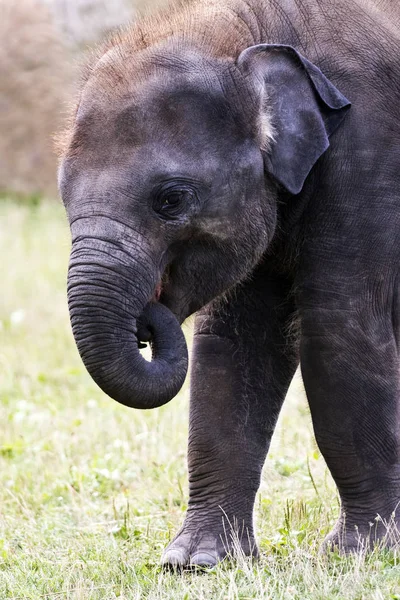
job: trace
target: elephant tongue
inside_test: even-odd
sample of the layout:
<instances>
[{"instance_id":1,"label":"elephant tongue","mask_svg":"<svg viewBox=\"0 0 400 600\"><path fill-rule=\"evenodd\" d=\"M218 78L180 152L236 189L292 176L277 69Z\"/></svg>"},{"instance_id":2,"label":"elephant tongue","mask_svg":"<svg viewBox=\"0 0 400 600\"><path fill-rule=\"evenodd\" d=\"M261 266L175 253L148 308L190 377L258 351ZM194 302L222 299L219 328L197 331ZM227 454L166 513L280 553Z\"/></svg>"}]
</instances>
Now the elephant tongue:
<instances>
[{"instance_id":1,"label":"elephant tongue","mask_svg":"<svg viewBox=\"0 0 400 600\"><path fill-rule=\"evenodd\" d=\"M160 298L162 291L162 282L160 281L156 287L155 290L153 297L154 302L158 302Z\"/></svg>"}]
</instances>

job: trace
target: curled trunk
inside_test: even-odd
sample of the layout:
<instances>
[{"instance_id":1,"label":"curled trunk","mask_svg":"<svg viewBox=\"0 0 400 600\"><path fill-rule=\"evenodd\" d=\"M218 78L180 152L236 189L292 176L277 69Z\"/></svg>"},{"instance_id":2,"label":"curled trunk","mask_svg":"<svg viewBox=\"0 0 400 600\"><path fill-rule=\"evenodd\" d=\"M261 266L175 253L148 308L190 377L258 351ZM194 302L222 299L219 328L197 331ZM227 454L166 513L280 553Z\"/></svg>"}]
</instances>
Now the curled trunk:
<instances>
[{"instance_id":1,"label":"curled trunk","mask_svg":"<svg viewBox=\"0 0 400 600\"><path fill-rule=\"evenodd\" d=\"M68 277L68 302L73 333L81 357L89 373L104 392L120 403L130 407L144 409L159 407L172 399L179 391L186 377L188 362L186 342L180 326L174 315L164 306L156 302L148 302L154 288L154 275L149 275L144 256L142 261L136 257L135 264L127 267L126 254L123 261L114 259L122 251L113 249L112 253L92 247L96 244L91 240L76 242L72 248ZM140 354L139 341L150 341L152 352L152 361L148 361Z\"/></svg>"}]
</instances>

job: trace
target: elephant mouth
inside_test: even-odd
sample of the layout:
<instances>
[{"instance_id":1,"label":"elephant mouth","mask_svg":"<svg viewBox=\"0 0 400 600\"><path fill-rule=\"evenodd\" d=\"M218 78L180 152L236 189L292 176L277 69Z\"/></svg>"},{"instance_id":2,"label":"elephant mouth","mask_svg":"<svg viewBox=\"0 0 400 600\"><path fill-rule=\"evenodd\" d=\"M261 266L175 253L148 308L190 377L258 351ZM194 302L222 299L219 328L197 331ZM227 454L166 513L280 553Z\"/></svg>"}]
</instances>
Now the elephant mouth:
<instances>
[{"instance_id":1,"label":"elephant mouth","mask_svg":"<svg viewBox=\"0 0 400 600\"><path fill-rule=\"evenodd\" d=\"M155 288L154 293L152 299L152 301L159 302L164 290L165 290L168 285L169 284L171 279L170 275L171 269L171 265L168 265L164 271L164 272L161 278Z\"/></svg>"},{"instance_id":2,"label":"elephant mouth","mask_svg":"<svg viewBox=\"0 0 400 600\"><path fill-rule=\"evenodd\" d=\"M164 270L162 275L158 283L155 288L153 296L151 301L155 302L159 302L164 290L166 289L169 284L171 280L172 263L168 263Z\"/></svg>"}]
</instances>

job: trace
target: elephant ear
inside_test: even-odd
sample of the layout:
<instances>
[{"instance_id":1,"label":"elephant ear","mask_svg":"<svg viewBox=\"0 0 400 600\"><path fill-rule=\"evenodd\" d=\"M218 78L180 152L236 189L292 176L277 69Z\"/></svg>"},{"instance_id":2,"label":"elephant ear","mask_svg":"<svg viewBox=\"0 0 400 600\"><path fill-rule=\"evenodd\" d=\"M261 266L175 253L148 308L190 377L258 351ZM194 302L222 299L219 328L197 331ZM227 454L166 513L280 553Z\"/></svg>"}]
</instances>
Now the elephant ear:
<instances>
[{"instance_id":1,"label":"elephant ear","mask_svg":"<svg viewBox=\"0 0 400 600\"><path fill-rule=\"evenodd\" d=\"M339 126L351 104L322 73L319 69L290 46L263 44L245 49L238 58L238 66L247 78L252 76L260 94L261 123L271 120L274 132L272 144L264 149L264 162L267 171L292 194L298 194L301 190L305 180L317 160L329 148L329 137Z\"/></svg>"}]
</instances>

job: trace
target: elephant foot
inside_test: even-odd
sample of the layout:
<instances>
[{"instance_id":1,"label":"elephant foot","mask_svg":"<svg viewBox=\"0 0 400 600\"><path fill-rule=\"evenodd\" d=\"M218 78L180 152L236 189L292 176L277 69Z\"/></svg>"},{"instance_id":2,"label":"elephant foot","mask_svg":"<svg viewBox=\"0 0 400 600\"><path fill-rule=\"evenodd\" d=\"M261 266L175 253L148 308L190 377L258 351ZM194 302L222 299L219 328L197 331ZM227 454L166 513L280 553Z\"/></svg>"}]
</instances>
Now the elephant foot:
<instances>
[{"instance_id":1,"label":"elephant foot","mask_svg":"<svg viewBox=\"0 0 400 600\"><path fill-rule=\"evenodd\" d=\"M221 520L217 527L215 524L204 524L200 520L196 522L193 518L190 523L185 522L182 528L165 550L162 559L162 566L175 570L195 568L211 568L226 558L236 559L241 556L247 556L258 557L258 551L251 528L224 525Z\"/></svg>"},{"instance_id":2,"label":"elephant foot","mask_svg":"<svg viewBox=\"0 0 400 600\"><path fill-rule=\"evenodd\" d=\"M393 515L386 520L378 516L369 522L356 525L357 521L342 515L331 533L325 538L322 549L323 553L337 550L341 554L362 553L371 551L377 546L388 548L400 548L400 520Z\"/></svg>"}]
</instances>

